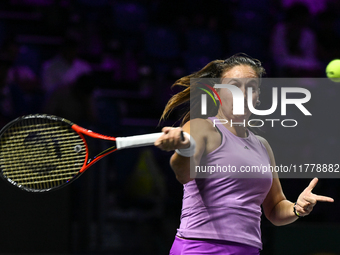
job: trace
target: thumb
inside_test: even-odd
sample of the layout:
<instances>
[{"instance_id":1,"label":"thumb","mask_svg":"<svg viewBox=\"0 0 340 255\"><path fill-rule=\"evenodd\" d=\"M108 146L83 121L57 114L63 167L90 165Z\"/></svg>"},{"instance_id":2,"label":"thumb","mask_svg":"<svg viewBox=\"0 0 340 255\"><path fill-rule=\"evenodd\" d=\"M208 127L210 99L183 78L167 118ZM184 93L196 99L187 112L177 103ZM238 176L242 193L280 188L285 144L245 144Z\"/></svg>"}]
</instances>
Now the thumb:
<instances>
[{"instance_id":1,"label":"thumb","mask_svg":"<svg viewBox=\"0 0 340 255\"><path fill-rule=\"evenodd\" d=\"M167 134L170 130L175 129L172 127L163 127L162 130L163 133Z\"/></svg>"}]
</instances>

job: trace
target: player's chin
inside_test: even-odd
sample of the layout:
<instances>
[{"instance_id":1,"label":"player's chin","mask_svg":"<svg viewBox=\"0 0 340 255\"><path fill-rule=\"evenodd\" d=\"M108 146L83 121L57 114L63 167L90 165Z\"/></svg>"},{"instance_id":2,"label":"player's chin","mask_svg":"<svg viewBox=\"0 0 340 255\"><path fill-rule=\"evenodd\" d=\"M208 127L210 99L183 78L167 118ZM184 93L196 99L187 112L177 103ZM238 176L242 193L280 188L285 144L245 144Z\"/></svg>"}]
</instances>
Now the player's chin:
<instances>
[{"instance_id":1,"label":"player's chin","mask_svg":"<svg viewBox=\"0 0 340 255\"><path fill-rule=\"evenodd\" d=\"M250 116L246 114L242 115L234 115L232 119L232 123L236 123L234 124L238 123L240 126L242 123L242 126L247 126L248 124L249 118Z\"/></svg>"},{"instance_id":2,"label":"player's chin","mask_svg":"<svg viewBox=\"0 0 340 255\"><path fill-rule=\"evenodd\" d=\"M249 117L246 116L248 115L243 114L245 115L232 115L234 116L230 119L232 119L232 123L244 123L246 126Z\"/></svg>"},{"instance_id":3,"label":"player's chin","mask_svg":"<svg viewBox=\"0 0 340 255\"><path fill-rule=\"evenodd\" d=\"M249 109L244 108L246 109L244 109L244 114L233 114L234 117L240 119L240 118L244 119L248 119L251 115L252 114Z\"/></svg>"}]
</instances>

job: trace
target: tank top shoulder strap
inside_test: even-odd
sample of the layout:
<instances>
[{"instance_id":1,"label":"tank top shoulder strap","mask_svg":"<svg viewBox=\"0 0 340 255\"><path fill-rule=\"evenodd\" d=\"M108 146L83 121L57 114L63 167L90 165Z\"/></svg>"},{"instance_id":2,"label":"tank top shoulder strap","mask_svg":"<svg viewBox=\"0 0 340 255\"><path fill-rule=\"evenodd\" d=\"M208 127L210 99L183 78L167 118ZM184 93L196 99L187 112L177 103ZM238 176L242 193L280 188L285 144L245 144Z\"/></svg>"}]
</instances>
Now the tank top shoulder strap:
<instances>
[{"instance_id":1,"label":"tank top shoulder strap","mask_svg":"<svg viewBox=\"0 0 340 255\"><path fill-rule=\"evenodd\" d=\"M222 129L218 127L220 125L215 125L215 129L218 131L221 136L222 141L222 143L224 139L223 138L224 135L226 135L224 131L223 133L223 127ZM207 118L213 122L213 123L216 123L217 118L215 117L209 117ZM214 121L215 119L215 122Z\"/></svg>"},{"instance_id":2,"label":"tank top shoulder strap","mask_svg":"<svg viewBox=\"0 0 340 255\"><path fill-rule=\"evenodd\" d=\"M223 125L219 120L218 118L214 117L209 117L208 119L212 121L214 123L215 127L220 134L221 134L222 139L223 141L223 136L228 137L233 136L233 134L225 127Z\"/></svg>"}]
</instances>

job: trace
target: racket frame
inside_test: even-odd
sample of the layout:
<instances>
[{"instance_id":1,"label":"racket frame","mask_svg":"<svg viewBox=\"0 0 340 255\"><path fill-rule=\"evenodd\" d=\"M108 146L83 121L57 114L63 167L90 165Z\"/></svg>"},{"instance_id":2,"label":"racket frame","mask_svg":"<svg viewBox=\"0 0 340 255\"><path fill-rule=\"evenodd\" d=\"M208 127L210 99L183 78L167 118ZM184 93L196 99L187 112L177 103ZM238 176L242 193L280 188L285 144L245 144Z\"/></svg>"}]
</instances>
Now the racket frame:
<instances>
[{"instance_id":1,"label":"racket frame","mask_svg":"<svg viewBox=\"0 0 340 255\"><path fill-rule=\"evenodd\" d=\"M117 141L115 137L107 136L97 133L79 126L75 124L74 123L71 127L82 139L85 145L86 151L86 155L84 163L82 167L79 172L82 173L95 163L104 157L117 150L117 149L116 145L113 146L105 150L92 158L89 158L89 149L88 144L84 136L85 135L89 137L113 142Z\"/></svg>"},{"instance_id":2,"label":"racket frame","mask_svg":"<svg viewBox=\"0 0 340 255\"><path fill-rule=\"evenodd\" d=\"M68 120L64 118L53 115L43 114L33 114L19 117L11 121L4 126L0 131L0 137L11 127L17 123L23 120L36 119L45 119L69 124L73 131L77 133L82 140L86 151L85 154L85 158L84 162L82 166L79 170L73 177L66 181L62 184L55 187L48 188L44 189L35 189L24 186L9 178L3 173L2 169L0 169L0 174L1 178L13 185L25 191L32 192L37 192L37 193L50 191L59 189L69 184L80 177L81 174L85 172L88 168L104 157L113 152L117 150L116 143L115 145L116 138L114 137L106 136L81 127ZM86 136L103 140L114 142L114 145L100 153L92 158L90 158L90 154L87 139L86 141Z\"/></svg>"},{"instance_id":3,"label":"racket frame","mask_svg":"<svg viewBox=\"0 0 340 255\"><path fill-rule=\"evenodd\" d=\"M23 190L30 192L45 192L59 189L69 184L75 180L90 167L98 161L113 152L117 150L128 148L147 146L151 145L163 134L162 132L143 135L132 136L126 137L115 137L103 135L84 128L79 126L72 122L64 118L53 115L43 114L32 114L19 117L13 120L4 126L0 131L0 138L10 127L23 120L36 119L45 119L64 123L70 126L71 129L80 137L84 144L85 150L85 157L83 165L80 168L73 176L63 183L57 186L52 187L43 189L30 188L16 182L8 177L4 174L2 169L0 169L0 176L5 180L11 184ZM90 152L88 144L87 137L108 141L113 143L113 145L105 150L94 156L90 155ZM182 140L184 136L182 134Z\"/></svg>"}]
</instances>

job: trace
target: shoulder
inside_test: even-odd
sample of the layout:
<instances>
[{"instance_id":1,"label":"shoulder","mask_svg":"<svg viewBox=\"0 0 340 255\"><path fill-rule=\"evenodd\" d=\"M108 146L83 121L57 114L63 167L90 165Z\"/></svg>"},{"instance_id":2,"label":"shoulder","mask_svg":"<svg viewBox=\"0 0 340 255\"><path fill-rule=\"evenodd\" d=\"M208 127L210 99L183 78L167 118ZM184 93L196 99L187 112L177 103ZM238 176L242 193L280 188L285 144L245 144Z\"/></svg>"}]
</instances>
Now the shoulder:
<instances>
[{"instance_id":1,"label":"shoulder","mask_svg":"<svg viewBox=\"0 0 340 255\"><path fill-rule=\"evenodd\" d=\"M186 126L188 123L190 124L194 124L197 125L195 124L199 125L197 124L202 125L212 125L212 121L208 119L196 118L194 119L192 119L185 123Z\"/></svg>"},{"instance_id":2,"label":"shoulder","mask_svg":"<svg viewBox=\"0 0 340 255\"><path fill-rule=\"evenodd\" d=\"M204 134L208 134L212 132L216 132L216 128L214 127L213 122L208 119L204 119L196 118L197 119L193 119L185 123L185 124L183 127L183 129L190 131L190 133Z\"/></svg>"},{"instance_id":3,"label":"shoulder","mask_svg":"<svg viewBox=\"0 0 340 255\"><path fill-rule=\"evenodd\" d=\"M268 146L269 146L269 145L268 141L264 138L258 135L255 135L255 136L265 147Z\"/></svg>"},{"instance_id":4,"label":"shoulder","mask_svg":"<svg viewBox=\"0 0 340 255\"><path fill-rule=\"evenodd\" d=\"M270 145L266 139L258 135L255 135L255 136L264 146L267 150L269 154L269 150L271 150L271 146Z\"/></svg>"},{"instance_id":5,"label":"shoulder","mask_svg":"<svg viewBox=\"0 0 340 255\"><path fill-rule=\"evenodd\" d=\"M196 141L200 141L202 143L206 144L217 135L218 135L219 138L219 134L215 127L214 128L213 122L208 119L204 119L196 118L198 119L193 119L189 121L183 126L183 130L193 136Z\"/></svg>"},{"instance_id":6,"label":"shoulder","mask_svg":"<svg viewBox=\"0 0 340 255\"><path fill-rule=\"evenodd\" d=\"M190 135L194 136L199 153L200 156L206 155L216 149L221 143L221 137L220 133L219 133L211 120L207 119L194 119L186 123L183 128L185 132L186 125L188 125L190 129Z\"/></svg>"},{"instance_id":7,"label":"shoulder","mask_svg":"<svg viewBox=\"0 0 340 255\"><path fill-rule=\"evenodd\" d=\"M271 163L274 163L275 161L274 154L270 145L268 141L264 138L260 136L256 135L255 135L258 140L263 144L267 151L269 157L271 161Z\"/></svg>"}]
</instances>

